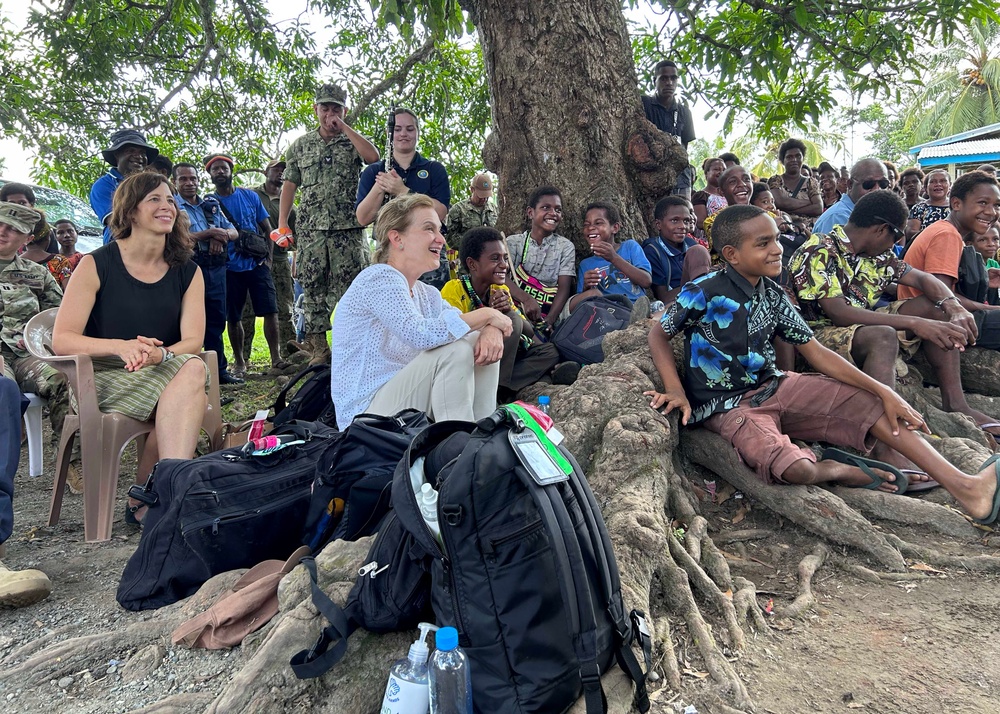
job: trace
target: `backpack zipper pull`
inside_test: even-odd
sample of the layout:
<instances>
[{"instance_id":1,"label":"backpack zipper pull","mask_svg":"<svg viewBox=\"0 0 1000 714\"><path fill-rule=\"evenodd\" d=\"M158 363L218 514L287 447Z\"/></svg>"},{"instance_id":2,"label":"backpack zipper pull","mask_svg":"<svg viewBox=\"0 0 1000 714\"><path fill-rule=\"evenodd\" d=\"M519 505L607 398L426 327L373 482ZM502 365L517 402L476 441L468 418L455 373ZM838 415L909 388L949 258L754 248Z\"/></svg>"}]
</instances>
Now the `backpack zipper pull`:
<instances>
[{"instance_id":1,"label":"backpack zipper pull","mask_svg":"<svg viewBox=\"0 0 1000 714\"><path fill-rule=\"evenodd\" d=\"M366 564L359 569L358 573L360 577L363 577L370 574L378 568L378 564L377 561L373 561L367 564Z\"/></svg>"}]
</instances>

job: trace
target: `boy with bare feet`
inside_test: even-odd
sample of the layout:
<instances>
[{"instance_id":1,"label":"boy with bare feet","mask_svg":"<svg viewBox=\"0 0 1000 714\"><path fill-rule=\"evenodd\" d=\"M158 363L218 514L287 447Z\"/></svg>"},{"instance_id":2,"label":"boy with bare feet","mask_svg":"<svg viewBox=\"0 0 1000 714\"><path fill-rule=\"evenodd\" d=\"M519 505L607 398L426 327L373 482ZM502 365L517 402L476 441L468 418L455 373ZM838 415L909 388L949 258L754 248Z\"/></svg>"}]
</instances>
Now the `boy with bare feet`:
<instances>
[{"instance_id":1,"label":"boy with bare feet","mask_svg":"<svg viewBox=\"0 0 1000 714\"><path fill-rule=\"evenodd\" d=\"M909 482L896 468L836 449L826 450L819 462L812 450L795 446L790 439L827 442L868 453L878 440L887 443L937 480L980 524L995 523L1000 512L1000 455L989 459L979 474L964 474L939 455L914 431L927 429L921 416L890 388L873 379L815 340L812 332L773 279L781 273L781 254L776 223L764 210L753 206L732 206L719 213L713 229L715 244L725 262L725 268L682 288L677 300L648 334L652 358L664 384L664 392L648 391L652 407L667 412L680 409L683 424L698 423L728 439L743 459L765 482L801 484L833 483L903 493ZM795 345L804 358L825 376L778 371L770 341L775 334ZM681 331L685 333L685 373L682 387L669 340Z\"/></svg>"}]
</instances>

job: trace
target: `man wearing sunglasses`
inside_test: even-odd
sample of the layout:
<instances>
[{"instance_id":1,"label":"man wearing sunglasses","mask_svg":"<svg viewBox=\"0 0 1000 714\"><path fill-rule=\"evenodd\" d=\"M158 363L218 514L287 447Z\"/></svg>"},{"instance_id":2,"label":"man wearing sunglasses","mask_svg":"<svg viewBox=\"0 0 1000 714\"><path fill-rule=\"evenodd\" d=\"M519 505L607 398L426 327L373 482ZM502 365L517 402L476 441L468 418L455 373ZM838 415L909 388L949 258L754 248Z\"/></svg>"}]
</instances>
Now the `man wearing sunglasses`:
<instances>
[{"instance_id":1,"label":"man wearing sunglasses","mask_svg":"<svg viewBox=\"0 0 1000 714\"><path fill-rule=\"evenodd\" d=\"M908 213L905 203L890 190L877 190L860 199L845 226L835 226L829 234L814 234L790 259L789 270L802 313L820 343L840 354L879 382L895 387L897 357L901 351L910 356L922 348L940 383L944 411L962 412L984 427L997 420L972 408L964 397L960 373L959 353L976 342L980 333L975 319L946 284L933 274L914 268L896 257L891 248L902 233ZM897 300L883 307L876 307L885 288L896 281L902 294L907 287L920 291L920 297ZM901 468L912 468L896 452L877 447L875 458ZM925 481L917 474L916 483Z\"/></svg>"},{"instance_id":2,"label":"man wearing sunglasses","mask_svg":"<svg viewBox=\"0 0 1000 714\"><path fill-rule=\"evenodd\" d=\"M859 161L852 168L848 185L848 191L816 220L813 229L813 233L824 234L830 233L834 226L845 226L849 219L858 201L864 196L874 191L887 189L890 185L887 169L882 162L874 158L867 158Z\"/></svg>"}]
</instances>

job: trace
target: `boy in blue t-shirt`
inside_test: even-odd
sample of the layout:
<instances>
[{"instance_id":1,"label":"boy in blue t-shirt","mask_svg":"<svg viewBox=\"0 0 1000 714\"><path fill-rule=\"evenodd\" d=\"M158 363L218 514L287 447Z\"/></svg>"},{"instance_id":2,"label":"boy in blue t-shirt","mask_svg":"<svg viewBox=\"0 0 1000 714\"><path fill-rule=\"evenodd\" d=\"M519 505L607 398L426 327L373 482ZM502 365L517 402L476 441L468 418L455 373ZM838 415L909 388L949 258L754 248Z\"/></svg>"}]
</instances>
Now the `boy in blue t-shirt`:
<instances>
[{"instance_id":1,"label":"boy in blue t-shirt","mask_svg":"<svg viewBox=\"0 0 1000 714\"><path fill-rule=\"evenodd\" d=\"M740 205L721 210L713 226L713 240L725 267L684 286L675 301L648 333L651 357L663 383L662 391L646 391L651 407L666 413L678 409L682 424L696 423L723 436L764 483L818 484L827 483L904 493L909 479L892 465L829 447L819 461L811 449L798 446L791 440L817 441L849 447L867 455L878 440L904 455L954 496L978 524L993 524L1000 515L1000 453L987 460L976 474L962 473L915 432L929 432L922 417L900 396L815 340L812 331L775 281L780 274L782 250L776 222L759 207ZM790 342L820 375L780 371L770 342L775 334ZM685 335L684 378L678 374L670 339L681 333Z\"/></svg>"},{"instance_id":2,"label":"boy in blue t-shirt","mask_svg":"<svg viewBox=\"0 0 1000 714\"><path fill-rule=\"evenodd\" d=\"M583 234L588 239L594 255L583 260L579 266L577 279L578 293L569 300L569 309L571 313L581 302L589 298L607 294L625 295L634 304L645 295L645 289L651 285L650 264L638 242L630 239L617 245L616 239L621 227L621 217L617 207L609 202L591 202L584 210Z\"/></svg>"}]
</instances>

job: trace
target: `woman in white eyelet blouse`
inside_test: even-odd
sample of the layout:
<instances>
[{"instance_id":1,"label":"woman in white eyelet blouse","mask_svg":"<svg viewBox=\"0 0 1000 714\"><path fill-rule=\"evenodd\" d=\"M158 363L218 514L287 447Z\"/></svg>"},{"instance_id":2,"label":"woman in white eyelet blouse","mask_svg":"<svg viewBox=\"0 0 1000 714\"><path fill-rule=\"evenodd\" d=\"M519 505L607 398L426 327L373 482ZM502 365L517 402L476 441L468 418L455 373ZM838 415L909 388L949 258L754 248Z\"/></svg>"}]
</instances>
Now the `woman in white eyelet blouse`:
<instances>
[{"instance_id":1,"label":"woman in white eyelet blouse","mask_svg":"<svg viewBox=\"0 0 1000 714\"><path fill-rule=\"evenodd\" d=\"M479 420L495 410L503 338L511 333L511 319L492 308L483 308L464 314L446 303L436 289L418 281L420 276L438 266L445 241L440 231L441 224L430 198L421 194L406 194L387 203L377 215L375 233L377 243L375 264L360 272L337 305L332 328L331 394L336 407L338 426L344 430L359 413L390 415L408 407L425 411L432 420Z\"/></svg>"}]
</instances>

